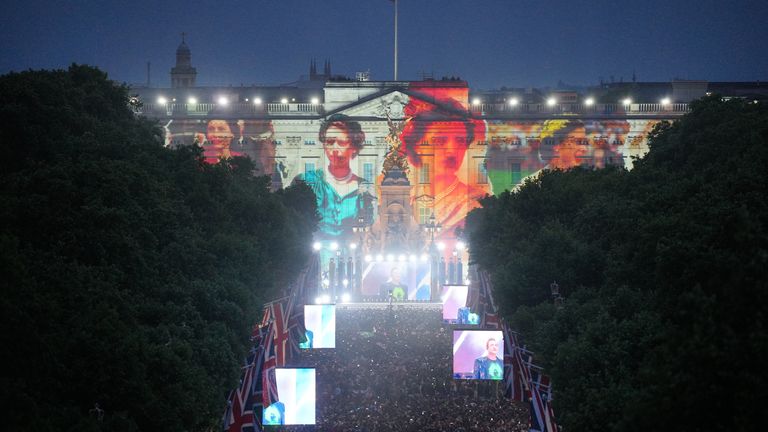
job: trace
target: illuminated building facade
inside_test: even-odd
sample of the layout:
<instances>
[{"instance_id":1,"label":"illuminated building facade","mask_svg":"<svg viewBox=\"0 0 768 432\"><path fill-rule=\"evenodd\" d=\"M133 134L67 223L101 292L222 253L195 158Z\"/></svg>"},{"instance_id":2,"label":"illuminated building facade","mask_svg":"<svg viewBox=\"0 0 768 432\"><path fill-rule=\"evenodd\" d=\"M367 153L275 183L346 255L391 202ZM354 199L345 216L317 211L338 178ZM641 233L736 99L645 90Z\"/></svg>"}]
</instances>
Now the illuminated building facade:
<instances>
[{"instance_id":1,"label":"illuminated building facade","mask_svg":"<svg viewBox=\"0 0 768 432\"><path fill-rule=\"evenodd\" d=\"M580 166L598 168L614 164L631 169L633 157L642 157L648 150L646 135L657 123L679 117L689 110L687 104L673 98L676 84L658 85L655 93L645 88L644 92L660 98L651 102L628 92L644 86L604 85L603 94L621 95L621 99L601 100L600 95L566 91L549 92L505 90L471 93L466 81L455 79L412 81L361 81L332 77L328 60L321 75L312 61L309 78L289 87L194 87L196 73L190 62L189 48L182 42L172 74L172 88L134 88L140 102L135 111L158 121L164 129L166 145L201 145L207 162L214 163L225 157L250 156L258 172L271 177L273 188L282 188L297 180L305 180L315 191L321 218L319 239L343 244L358 241L365 253L384 253L392 249L420 252L430 243L423 228L431 221L442 228L433 239L453 243L460 237L467 212L479 206L480 197L513 189L542 170ZM706 92L699 82L677 85L689 98ZM384 176L386 164L398 155L405 165ZM393 145L401 150L387 157Z\"/></svg>"}]
</instances>

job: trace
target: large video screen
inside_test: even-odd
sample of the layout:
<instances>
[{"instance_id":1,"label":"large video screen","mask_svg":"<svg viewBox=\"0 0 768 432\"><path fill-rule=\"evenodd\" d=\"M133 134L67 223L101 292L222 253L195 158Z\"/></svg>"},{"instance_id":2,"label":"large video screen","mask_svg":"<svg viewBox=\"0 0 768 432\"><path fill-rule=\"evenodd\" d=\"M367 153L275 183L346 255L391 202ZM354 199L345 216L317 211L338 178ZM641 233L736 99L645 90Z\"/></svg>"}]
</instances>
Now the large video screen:
<instances>
[{"instance_id":1,"label":"large video screen","mask_svg":"<svg viewBox=\"0 0 768 432\"><path fill-rule=\"evenodd\" d=\"M430 300L430 269L429 262L418 259L412 260L377 261L373 260L364 264L362 294L369 297L377 297L381 299L388 299L390 291L396 301L413 300Z\"/></svg>"},{"instance_id":2,"label":"large video screen","mask_svg":"<svg viewBox=\"0 0 768 432\"><path fill-rule=\"evenodd\" d=\"M313 348L335 348L335 334L336 322L335 305L304 305L304 316L307 341L302 346L302 348L312 349Z\"/></svg>"},{"instance_id":3,"label":"large video screen","mask_svg":"<svg viewBox=\"0 0 768 432\"><path fill-rule=\"evenodd\" d=\"M443 315L443 320L450 321L454 321L459 319L459 309L466 307L469 286L463 285L444 285L441 291L441 299Z\"/></svg>"},{"instance_id":4,"label":"large video screen","mask_svg":"<svg viewBox=\"0 0 768 432\"><path fill-rule=\"evenodd\" d=\"M278 401L264 408L263 415L263 425L314 425L316 420L316 377L314 368L276 368L275 373Z\"/></svg>"},{"instance_id":5,"label":"large video screen","mask_svg":"<svg viewBox=\"0 0 768 432\"><path fill-rule=\"evenodd\" d=\"M503 361L504 343L502 331L496 330L454 330L453 335L453 375L455 379L502 380L504 367Z\"/></svg>"}]
</instances>

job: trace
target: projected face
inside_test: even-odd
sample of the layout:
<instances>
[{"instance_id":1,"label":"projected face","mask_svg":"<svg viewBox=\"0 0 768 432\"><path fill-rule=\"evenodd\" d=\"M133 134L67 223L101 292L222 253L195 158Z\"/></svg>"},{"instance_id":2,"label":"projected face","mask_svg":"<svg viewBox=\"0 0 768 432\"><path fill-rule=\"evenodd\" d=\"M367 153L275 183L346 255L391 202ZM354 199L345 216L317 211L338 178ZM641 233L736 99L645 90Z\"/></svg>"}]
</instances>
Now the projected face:
<instances>
[{"instance_id":1,"label":"projected face","mask_svg":"<svg viewBox=\"0 0 768 432\"><path fill-rule=\"evenodd\" d=\"M409 152L410 158L409 162L415 166L421 166L421 161L418 155L433 154L435 172L454 174L461 167L468 147L470 143L467 136L467 125L462 122L434 122L426 125L423 136L416 139L411 152Z\"/></svg>"},{"instance_id":2,"label":"projected face","mask_svg":"<svg viewBox=\"0 0 768 432\"><path fill-rule=\"evenodd\" d=\"M444 128L439 128L434 124L429 126L425 135L425 140L433 144L434 157L434 161L436 169L442 168L445 172L455 173L463 163L464 158L468 145L465 125L460 122L452 122L444 125Z\"/></svg>"},{"instance_id":3,"label":"projected face","mask_svg":"<svg viewBox=\"0 0 768 432\"><path fill-rule=\"evenodd\" d=\"M357 154L357 149L353 145L346 128L340 125L335 124L330 126L326 132L323 144L326 155L329 161L329 169L349 168L350 160Z\"/></svg>"},{"instance_id":4,"label":"projected face","mask_svg":"<svg viewBox=\"0 0 768 432\"><path fill-rule=\"evenodd\" d=\"M207 130L207 140L220 157L229 157L229 151L231 143L234 138L234 135L228 123L224 120L212 120L208 123Z\"/></svg>"}]
</instances>

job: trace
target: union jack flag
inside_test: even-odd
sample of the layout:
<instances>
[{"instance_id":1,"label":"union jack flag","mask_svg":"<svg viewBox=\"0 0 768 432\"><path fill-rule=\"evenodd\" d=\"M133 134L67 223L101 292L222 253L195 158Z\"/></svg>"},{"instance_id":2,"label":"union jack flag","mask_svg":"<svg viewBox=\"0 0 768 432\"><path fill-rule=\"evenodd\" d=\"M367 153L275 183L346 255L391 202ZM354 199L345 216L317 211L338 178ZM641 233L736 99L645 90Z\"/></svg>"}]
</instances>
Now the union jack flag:
<instances>
[{"instance_id":1,"label":"union jack flag","mask_svg":"<svg viewBox=\"0 0 768 432\"><path fill-rule=\"evenodd\" d=\"M277 390L275 376L275 369L277 365L276 346L275 339L271 337L267 337L264 346L264 360L262 366L262 407L266 407L279 400ZM275 326L275 322L270 324L270 330L269 334L273 333L271 328Z\"/></svg>"},{"instance_id":2,"label":"union jack flag","mask_svg":"<svg viewBox=\"0 0 768 432\"><path fill-rule=\"evenodd\" d=\"M490 278L487 272L478 269L476 272L476 280L479 290L478 303L480 319L480 324L481 328L486 328L499 329L500 325L496 309L495 303L493 299Z\"/></svg>"},{"instance_id":3,"label":"union jack flag","mask_svg":"<svg viewBox=\"0 0 768 432\"><path fill-rule=\"evenodd\" d=\"M289 330L289 306L291 306L289 297L285 297L265 305L264 316L262 320L262 325L270 325L272 330L271 337L274 348L276 362L276 366L285 366L288 358L289 340L290 335Z\"/></svg>"},{"instance_id":4,"label":"union jack flag","mask_svg":"<svg viewBox=\"0 0 768 432\"><path fill-rule=\"evenodd\" d=\"M518 349L518 343L516 334L509 329L508 325L505 322L503 326L504 344L504 367L505 397L521 402L527 401L530 397L524 377L522 369L524 366L519 363L516 358L515 353Z\"/></svg>"},{"instance_id":5,"label":"union jack flag","mask_svg":"<svg viewBox=\"0 0 768 432\"><path fill-rule=\"evenodd\" d=\"M223 430L230 432L253 432L256 430L261 430L261 424L255 420L253 407L254 391L254 381L257 380L261 373L262 349L258 345L252 349L243 367L243 374L237 389L231 391L229 396L223 424Z\"/></svg>"},{"instance_id":6,"label":"union jack flag","mask_svg":"<svg viewBox=\"0 0 768 432\"><path fill-rule=\"evenodd\" d=\"M550 432L558 432L558 428L554 420L554 415L550 401L545 395L540 392L538 387L532 385L531 398L531 431Z\"/></svg>"}]
</instances>

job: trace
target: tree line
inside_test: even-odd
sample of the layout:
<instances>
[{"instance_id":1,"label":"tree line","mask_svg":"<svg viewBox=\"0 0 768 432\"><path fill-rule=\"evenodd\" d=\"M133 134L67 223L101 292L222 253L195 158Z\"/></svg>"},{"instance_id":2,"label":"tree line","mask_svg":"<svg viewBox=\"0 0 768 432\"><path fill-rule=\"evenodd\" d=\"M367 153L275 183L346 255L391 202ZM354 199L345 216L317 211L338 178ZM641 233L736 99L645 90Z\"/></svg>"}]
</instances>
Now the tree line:
<instances>
[{"instance_id":1,"label":"tree line","mask_svg":"<svg viewBox=\"0 0 768 432\"><path fill-rule=\"evenodd\" d=\"M310 258L309 242L318 222L313 193L305 184L297 184L275 193L269 192L269 178L255 176L251 160L237 157L215 165L205 164L200 147L165 148L157 124L134 116L128 106L128 88L111 82L101 70L74 64L68 70L16 72L0 77L0 298L0 344L4 349L1 385L4 430L217 430L228 391L236 386L248 347L251 326L259 317L262 303L277 297Z\"/></svg>"},{"instance_id":2,"label":"tree line","mask_svg":"<svg viewBox=\"0 0 768 432\"><path fill-rule=\"evenodd\" d=\"M766 105L710 96L691 104L692 112L672 123L660 123L649 136L650 152L629 171L619 168L546 171L517 190L486 198L468 217L467 230L473 260L491 273L497 305L552 376L555 391L554 406L558 421L566 431L646 431L650 430L743 431L763 429L767 415L763 406L768 397L768 313L768 287L765 276L768 260L768 114ZM562 306L555 306L549 289L556 280L565 299Z\"/></svg>"}]
</instances>

